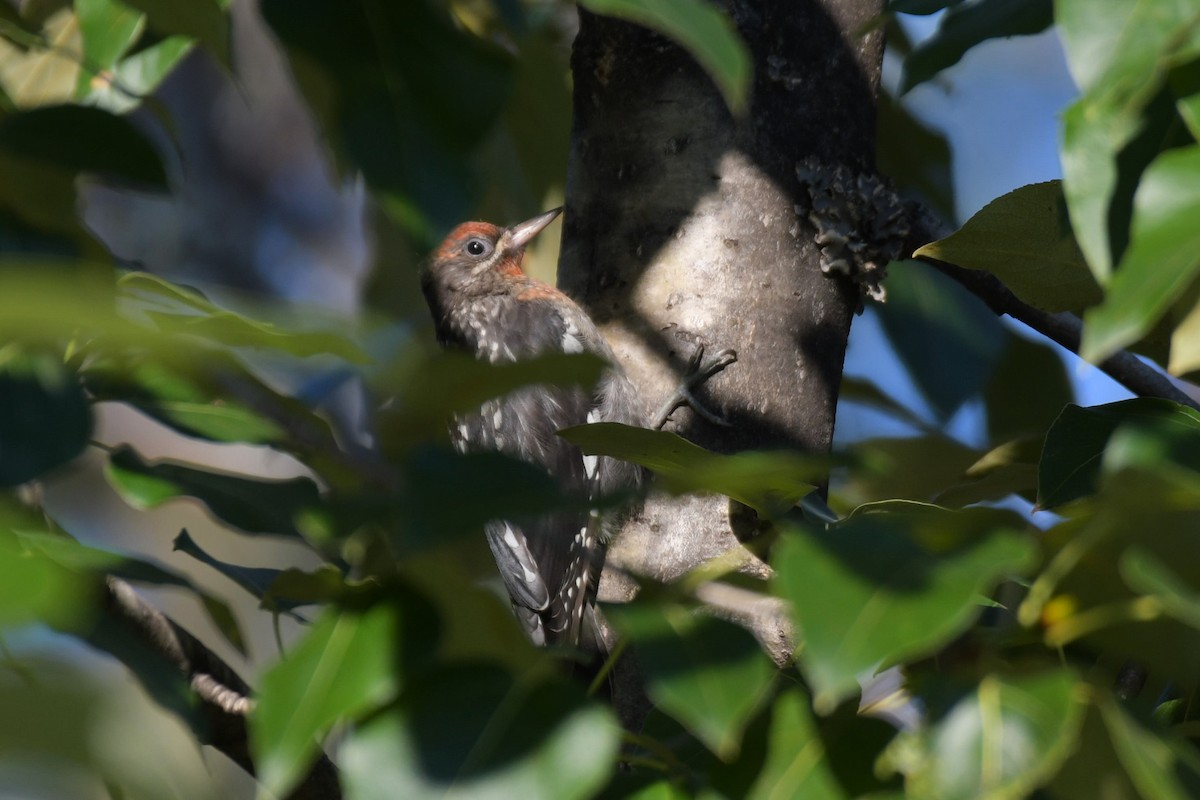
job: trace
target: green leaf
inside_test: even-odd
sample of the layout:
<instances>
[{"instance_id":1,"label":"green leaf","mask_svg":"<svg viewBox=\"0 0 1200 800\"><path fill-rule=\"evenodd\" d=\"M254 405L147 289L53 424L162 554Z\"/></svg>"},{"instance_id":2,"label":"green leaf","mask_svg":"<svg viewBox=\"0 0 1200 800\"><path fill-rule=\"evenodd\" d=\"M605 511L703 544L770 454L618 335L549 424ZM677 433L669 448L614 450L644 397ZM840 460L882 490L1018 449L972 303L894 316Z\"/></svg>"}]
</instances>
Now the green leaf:
<instances>
[{"instance_id":1,"label":"green leaf","mask_svg":"<svg viewBox=\"0 0 1200 800\"><path fill-rule=\"evenodd\" d=\"M15 486L34 479L78 456L88 444L92 429L91 410L76 375L64 369L59 361L47 355L27 355L10 346L0 349L0 487Z\"/></svg>"},{"instance_id":2,"label":"green leaf","mask_svg":"<svg viewBox=\"0 0 1200 800\"><path fill-rule=\"evenodd\" d=\"M187 0L183 3L176 0L121 0L127 5L144 13L151 28L164 36L180 35L194 39L201 43L220 64L228 65L230 57L230 21L222 5L214 0Z\"/></svg>"},{"instance_id":3,"label":"green leaf","mask_svg":"<svg viewBox=\"0 0 1200 800\"><path fill-rule=\"evenodd\" d=\"M340 763L349 800L390 800L394 798L521 798L525 800L578 800L594 796L615 769L620 729L610 710L599 703L585 700L579 687L556 678L539 680L530 676L517 681L492 665L448 666L408 687L398 703L356 727L343 745Z\"/></svg>"},{"instance_id":4,"label":"green leaf","mask_svg":"<svg viewBox=\"0 0 1200 800\"><path fill-rule=\"evenodd\" d=\"M0 38L0 84L8 97L18 109L71 101L79 73L78 52L81 43L75 15L72 9L45 3L24 5L29 12L35 4L44 6L36 19L22 16L20 24L9 24L0 29L4 36ZM54 42L58 47L46 47L44 42Z\"/></svg>"},{"instance_id":5,"label":"green leaf","mask_svg":"<svg viewBox=\"0 0 1200 800\"><path fill-rule=\"evenodd\" d=\"M1068 758L1047 788L1051 797L1076 798L1133 798L1139 796L1121 765L1099 711L1092 704L1086 708L1075 752Z\"/></svg>"},{"instance_id":6,"label":"green leaf","mask_svg":"<svg viewBox=\"0 0 1200 800\"><path fill-rule=\"evenodd\" d=\"M644 3L637 0L582 0L582 6L596 13L628 20L661 33L682 46L704 67L721 91L730 110L737 115L743 111L748 97L752 75L752 64L749 52L731 21L722 10L701 0L660 0L654 3Z\"/></svg>"},{"instance_id":7,"label":"green leaf","mask_svg":"<svg viewBox=\"0 0 1200 800\"><path fill-rule=\"evenodd\" d=\"M932 434L927 436L871 439L856 443L850 451L858 468L849 469L844 480L835 483L837 498L840 507L854 507L869 502L894 499L928 501L948 487L962 484L971 466L979 461L983 453L939 434Z\"/></svg>"},{"instance_id":8,"label":"green leaf","mask_svg":"<svg viewBox=\"0 0 1200 800\"><path fill-rule=\"evenodd\" d=\"M1183 310L1178 304L1175 308L1181 311L1179 319L1172 331L1169 346L1168 371L1193 383L1197 382L1197 373L1200 373L1200 302L1196 302L1189 310Z\"/></svg>"},{"instance_id":9,"label":"green leaf","mask_svg":"<svg viewBox=\"0 0 1200 800\"><path fill-rule=\"evenodd\" d=\"M83 43L82 65L76 92L76 98L87 98L93 91L94 85L107 83L102 73L111 73L118 61L138 39L144 27L144 14L129 8L116 0L75 0L74 7Z\"/></svg>"},{"instance_id":10,"label":"green leaf","mask_svg":"<svg viewBox=\"0 0 1200 800\"><path fill-rule=\"evenodd\" d=\"M92 91L87 100L115 113L124 113L138 106L143 98L148 97L194 47L196 40L181 36L171 36L122 59L114 66L112 80L91 81L90 86Z\"/></svg>"},{"instance_id":11,"label":"green leaf","mask_svg":"<svg viewBox=\"0 0 1200 800\"><path fill-rule=\"evenodd\" d=\"M776 671L751 634L737 626L677 604L632 603L606 607L606 613L621 634L629 639L637 655L637 664L645 676L647 693L658 708L675 718L719 757L729 762L737 757L744 729L769 695Z\"/></svg>"},{"instance_id":12,"label":"green leaf","mask_svg":"<svg viewBox=\"0 0 1200 800\"><path fill-rule=\"evenodd\" d=\"M1121 574L1131 589L1144 595L1154 597L1171 617L1200 631L1200 591L1190 585L1178 574L1147 550L1134 546L1125 551L1121 558L1119 566Z\"/></svg>"},{"instance_id":13,"label":"green leaf","mask_svg":"<svg viewBox=\"0 0 1200 800\"><path fill-rule=\"evenodd\" d=\"M1178 413L1169 413L1156 417L1134 417L1125 421L1114 431L1102 458L1102 470L1106 479L1119 480L1122 473L1131 470L1140 470L1171 481L1178 488L1190 478L1183 472L1191 472L1190 481L1200 481L1200 429L1196 415L1182 411Z\"/></svg>"},{"instance_id":14,"label":"green leaf","mask_svg":"<svg viewBox=\"0 0 1200 800\"><path fill-rule=\"evenodd\" d=\"M614 423L596 423L563 429L559 436L580 447L587 455L603 455L630 461L650 469L658 475L667 490L674 493L703 492L723 494L753 508L765 517L775 517L787 511L812 490L828 467L824 459L784 451L744 452L732 455L717 454L700 447L670 432L655 431Z\"/></svg>"},{"instance_id":15,"label":"green leaf","mask_svg":"<svg viewBox=\"0 0 1200 800\"><path fill-rule=\"evenodd\" d=\"M118 177L152 188L166 188L166 175L158 154L141 132L126 119L100 109L74 105L61 105L44 107L5 116L0 120L0 148L12 155L76 172L85 172Z\"/></svg>"},{"instance_id":16,"label":"green leaf","mask_svg":"<svg viewBox=\"0 0 1200 800\"><path fill-rule=\"evenodd\" d=\"M260 383L230 359L218 367L221 357L214 353L202 364L180 359L133 356L102 359L89 365L84 375L87 387L98 399L123 401L185 434L219 442L240 442L254 444L275 444L285 442L288 434L278 424L245 405L228 400L217 384L221 375L231 381L242 381L251 389ZM283 410L295 409L299 404L293 401L280 405Z\"/></svg>"},{"instance_id":17,"label":"green leaf","mask_svg":"<svg viewBox=\"0 0 1200 800\"><path fill-rule=\"evenodd\" d=\"M1003 351L1007 336L1002 324L986 306L962 287L924 264L917 262L902 262L891 267L886 283L888 302L878 307L878 314L890 342L919 389L939 419L946 420L965 402L976 395L986 383ZM956 364L954 371L946 369L947 364Z\"/></svg>"},{"instance_id":18,"label":"green leaf","mask_svg":"<svg viewBox=\"0 0 1200 800\"><path fill-rule=\"evenodd\" d=\"M1097 488L1105 450L1114 431L1122 424L1139 420L1148 422L1163 421L1181 430L1200 430L1200 413L1169 401L1153 398L1138 398L1110 404L1085 408L1069 404L1048 431L1039 467L1038 488L1038 505L1042 508L1053 508L1093 493Z\"/></svg>"},{"instance_id":19,"label":"green leaf","mask_svg":"<svg viewBox=\"0 0 1200 800\"><path fill-rule=\"evenodd\" d=\"M1193 747L1165 733L1144 726L1136 721L1111 697L1098 693L1094 701L1099 708L1120 761L1143 797L1165 800L1186 800L1200 795L1200 758Z\"/></svg>"},{"instance_id":20,"label":"green leaf","mask_svg":"<svg viewBox=\"0 0 1200 800\"><path fill-rule=\"evenodd\" d=\"M300 537L295 521L299 514L319 502L318 486L309 478L301 477L283 480L272 480L214 472L170 461L146 462L132 448L124 447L111 454L105 472L110 481L130 504L142 509L154 508L169 500L185 497L196 497L219 519L249 533L267 534Z\"/></svg>"},{"instance_id":21,"label":"green leaf","mask_svg":"<svg viewBox=\"0 0 1200 800\"><path fill-rule=\"evenodd\" d=\"M970 48L989 39L1039 33L1053 23L1052 0L978 0L970 3L955 4L942 17L937 31L914 49L905 61L900 92L904 93L958 62ZM908 13L932 13L927 6L920 11Z\"/></svg>"},{"instance_id":22,"label":"green leaf","mask_svg":"<svg viewBox=\"0 0 1200 800\"><path fill-rule=\"evenodd\" d=\"M1041 437L1066 406L1074 401L1074 390L1063 360L1052 346L1014 334L1009 337L1008 345L989 381L984 394L987 412L989 442L1000 443L1024 437Z\"/></svg>"},{"instance_id":23,"label":"green leaf","mask_svg":"<svg viewBox=\"0 0 1200 800\"><path fill-rule=\"evenodd\" d=\"M474 412L485 402L531 385L571 386L590 387L595 385L608 365L604 360L590 353L570 354L554 353L514 362L492 364L459 352L439 352L390 367L375 379L375 387L382 395L395 394L392 410L383 410L379 423L381 438L389 447L403 449L430 439L430 432L444 428L452 414Z\"/></svg>"},{"instance_id":24,"label":"green leaf","mask_svg":"<svg viewBox=\"0 0 1200 800\"><path fill-rule=\"evenodd\" d=\"M262 675L255 712L250 716L250 741L260 782L266 791L283 796L304 776L319 751L321 739L337 724L352 722L394 699L410 678L409 670L430 657L437 641L433 611L424 599L408 590L397 590L373 604L327 610L287 655Z\"/></svg>"},{"instance_id":25,"label":"green leaf","mask_svg":"<svg viewBox=\"0 0 1200 800\"><path fill-rule=\"evenodd\" d=\"M816 709L828 711L859 690L858 679L882 667L928 653L964 631L978 612L977 598L1002 580L1027 570L1033 562L1034 544L1023 532L1025 525L1018 515L996 509L976 508L953 511L914 504L894 504L863 508L838 525L822 530L793 531L779 543L774 565L778 571L774 591L791 603L805 643L798 660L813 690Z\"/></svg>"},{"instance_id":26,"label":"green leaf","mask_svg":"<svg viewBox=\"0 0 1200 800\"><path fill-rule=\"evenodd\" d=\"M419 241L432 246L438 234L472 215L480 181L472 162L482 141L493 132L511 91L513 59L499 44L466 30L442 3L379 3L372 0L346 0L332 5L324 0L266 0L260 4L264 17L289 51L299 83L321 124L331 148L347 172L360 170L387 210Z\"/></svg>"},{"instance_id":27,"label":"green leaf","mask_svg":"<svg viewBox=\"0 0 1200 800\"><path fill-rule=\"evenodd\" d=\"M409 553L436 546L459 536L478 534L485 522L495 519L512 519L564 512L586 515L596 504L588 498L568 498L545 469L497 452L458 454L446 448L429 446L414 449L402 466L405 485L397 497L361 498L360 504L384 503L399 511L403 524L394 534L396 544Z\"/></svg>"},{"instance_id":28,"label":"green leaf","mask_svg":"<svg viewBox=\"0 0 1200 800\"><path fill-rule=\"evenodd\" d=\"M977 503L998 501L1012 494L1019 494L1032 502L1036 495L1038 471L1037 464L1043 442L1042 438L1008 441L985 454L965 471L963 480L937 493L933 500L940 505L956 508Z\"/></svg>"},{"instance_id":29,"label":"green leaf","mask_svg":"<svg viewBox=\"0 0 1200 800\"><path fill-rule=\"evenodd\" d=\"M956 232L945 238L923 246L914 253L914 257L925 257L995 274L1024 302L1049 312L1070 311L1077 313L1101 300L1101 291L1084 260L1071 229L1060 181L1051 181L1021 187L994 200L974 215Z\"/></svg>"},{"instance_id":30,"label":"green leaf","mask_svg":"<svg viewBox=\"0 0 1200 800\"><path fill-rule=\"evenodd\" d=\"M1094 275L1103 286L1111 278L1113 260L1123 251L1129 200L1139 174L1161 148L1176 120L1172 101L1160 91L1171 66L1191 59L1200 45L1200 12L1190 0L1100 0L1057 0L1056 13L1074 76L1085 94L1064 112L1061 151L1065 191L1073 229Z\"/></svg>"},{"instance_id":31,"label":"green leaf","mask_svg":"<svg viewBox=\"0 0 1200 800\"><path fill-rule=\"evenodd\" d=\"M880 173L895 181L902 189L915 191L937 213L947 219L955 218L954 191L952 179L952 155L946 137L939 131L918 118L887 91L878 94L876 150L877 165Z\"/></svg>"},{"instance_id":32,"label":"green leaf","mask_svg":"<svg viewBox=\"0 0 1200 800\"><path fill-rule=\"evenodd\" d=\"M238 652L246 654L246 642L240 627L229 606L188 579L148 561L83 545L65 534L31 530L23 527L14 533L21 544L79 575L91 573L111 575L125 580L159 586L172 586L188 590L198 597L214 625Z\"/></svg>"},{"instance_id":33,"label":"green leaf","mask_svg":"<svg viewBox=\"0 0 1200 800\"><path fill-rule=\"evenodd\" d=\"M866 795L879 787L872 784L871 764L878 751L871 748L872 744L885 744L893 731L883 731L883 740L878 742L880 730L886 724L854 714L839 715L818 721L814 719L807 694L797 686L790 686L778 694L771 706L765 756L748 790L743 792L727 792L727 796L740 796L752 799L803 798L814 800L835 800ZM854 764L845 764L850 769L838 769L847 754Z\"/></svg>"},{"instance_id":34,"label":"green leaf","mask_svg":"<svg viewBox=\"0 0 1200 800\"><path fill-rule=\"evenodd\" d=\"M36 622L43 622L61 629L78 629L95 613L94 600L96 584L83 578L76 572L67 568L36 548L24 542L8 529L6 516L0 518L0 629Z\"/></svg>"},{"instance_id":35,"label":"green leaf","mask_svg":"<svg viewBox=\"0 0 1200 800\"><path fill-rule=\"evenodd\" d=\"M164 332L195 336L210 342L233 347L251 347L286 353L300 357L329 354L360 364L368 362L369 358L358 345L345 337L331 332L287 330L273 324L252 319L215 305L197 291L176 285L147 273L135 272L122 275L117 284L128 307L142 313Z\"/></svg>"},{"instance_id":36,"label":"green leaf","mask_svg":"<svg viewBox=\"0 0 1200 800\"><path fill-rule=\"evenodd\" d=\"M1164 152L1148 168L1137 191L1129 246L1108 288L1104 303L1088 312L1080 354L1086 359L1097 362L1144 336L1188 287L1200 273L1200 231L1194 223L1200 213L1200 145Z\"/></svg>"},{"instance_id":37,"label":"green leaf","mask_svg":"<svg viewBox=\"0 0 1200 800\"><path fill-rule=\"evenodd\" d=\"M922 737L923 753L918 769L908 776L908 796L947 798L1025 798L1054 775L1074 749L1085 711L1082 688L1074 675L1066 669L1053 669L1030 675L1009 676L993 673L984 676L975 691L957 701Z\"/></svg>"},{"instance_id":38,"label":"green leaf","mask_svg":"<svg viewBox=\"0 0 1200 800\"><path fill-rule=\"evenodd\" d=\"M263 601L263 606L272 610L286 612L297 620L304 621L303 617L291 610L304 602L284 602L273 596L269 602L265 598L271 588L281 576L282 571L274 568L248 567L220 560L205 551L190 535L186 529L182 529L173 542L173 550L181 552L209 566L234 582L255 597Z\"/></svg>"}]
</instances>

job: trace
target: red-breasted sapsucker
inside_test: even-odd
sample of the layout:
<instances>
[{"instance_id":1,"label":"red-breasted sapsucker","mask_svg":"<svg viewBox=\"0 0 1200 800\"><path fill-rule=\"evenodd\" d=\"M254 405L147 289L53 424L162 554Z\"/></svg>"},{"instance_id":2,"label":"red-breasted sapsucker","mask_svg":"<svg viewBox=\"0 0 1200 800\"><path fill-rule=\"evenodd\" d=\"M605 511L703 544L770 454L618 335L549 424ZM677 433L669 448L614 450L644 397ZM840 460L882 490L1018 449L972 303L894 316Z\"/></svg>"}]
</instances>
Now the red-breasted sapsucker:
<instances>
[{"instance_id":1,"label":"red-breasted sapsucker","mask_svg":"<svg viewBox=\"0 0 1200 800\"><path fill-rule=\"evenodd\" d=\"M434 252L422 276L422 286L442 345L461 348L493 363L514 361L550 352L595 353L611 364L594 390L539 385L525 388L483 405L479 412L457 418L451 435L459 451L498 450L545 469L569 496L596 498L638 483L641 471L631 464L604 457L588 456L555 434L559 429L587 422L612 421L634 425L645 424L637 395L593 321L575 302L553 287L529 277L521 268L526 244L560 213L558 208L506 229L484 222L467 222L454 229ZM524 521L494 520L484 530L514 609L533 642L541 645L581 643L581 631L594 624L593 603L605 546L604 522L596 512L561 513ZM596 631L588 631L583 644L590 647Z\"/></svg>"}]
</instances>

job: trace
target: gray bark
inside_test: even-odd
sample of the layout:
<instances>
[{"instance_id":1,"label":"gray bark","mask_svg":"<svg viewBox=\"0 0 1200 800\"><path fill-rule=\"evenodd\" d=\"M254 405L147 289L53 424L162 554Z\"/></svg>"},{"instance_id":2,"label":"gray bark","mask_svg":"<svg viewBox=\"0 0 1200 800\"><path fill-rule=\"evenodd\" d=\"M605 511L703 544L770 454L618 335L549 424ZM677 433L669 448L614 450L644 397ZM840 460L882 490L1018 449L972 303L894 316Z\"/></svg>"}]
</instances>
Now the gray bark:
<instances>
[{"instance_id":1,"label":"gray bark","mask_svg":"<svg viewBox=\"0 0 1200 800\"><path fill-rule=\"evenodd\" d=\"M718 427L687 410L678 410L668 428L714 451L789 448L824 454L830 448L846 341L859 294L849 282L822 274L812 226L795 208L807 201L795 165L809 157L864 173L874 169L875 101L882 55L883 34L857 32L882 9L882 0L734 0L726 4L754 59L753 90L746 113L735 119L705 72L681 48L642 28L583 12L573 57L574 110L559 283L594 315L650 408L670 394L696 344L738 350L739 361L698 392L709 408L726 416L732 427ZM766 576L766 566L738 544L724 499L652 497L613 544L601 589L602 600L627 601L634 591L626 573L669 581L709 558L736 549L744 571ZM780 641L790 641L779 619L752 628L777 659L788 656Z\"/></svg>"}]
</instances>

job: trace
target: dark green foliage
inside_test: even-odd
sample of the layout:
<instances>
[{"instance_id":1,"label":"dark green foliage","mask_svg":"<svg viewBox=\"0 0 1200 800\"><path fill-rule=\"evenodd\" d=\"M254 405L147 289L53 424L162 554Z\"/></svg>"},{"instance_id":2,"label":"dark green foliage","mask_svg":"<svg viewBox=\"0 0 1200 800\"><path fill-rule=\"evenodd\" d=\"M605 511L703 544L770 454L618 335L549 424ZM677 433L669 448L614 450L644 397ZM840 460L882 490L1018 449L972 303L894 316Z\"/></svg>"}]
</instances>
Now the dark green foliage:
<instances>
[{"instance_id":1,"label":"dark green foliage","mask_svg":"<svg viewBox=\"0 0 1200 800\"><path fill-rule=\"evenodd\" d=\"M55 4L0 5L0 34L17 58L49 58L43 30L56 12L76 15L84 63L65 82L75 103L41 103L21 85L0 84L0 550L0 752L62 763L113 796L221 796L199 771L156 769L213 736L179 670L102 612L108 575L204 608L196 633L212 648L259 658L248 737L263 791L284 795L300 783L329 735L341 736L335 757L347 797L987 797L1195 797L1200 780L1194 705L1200 653L1200 412L1155 398L1080 408L1059 354L1006 328L981 303L921 264L894 264L883 328L931 410L906 408L883 384L844 380L842 399L890 417L916 434L859 441L844 454L711 453L672 434L599 424L562 432L589 452L629 459L654 472L656 490L724 495L756 511L772 580L730 574L719 559L665 586L646 578L637 601L606 612L639 664L654 708L640 731L622 732L612 708L562 673L574 655L533 649L514 625L479 527L490 519L579 509L541 472L499 454L456 455L445 442L449 416L524 385L592 385L604 366L589 356L554 356L510 366L487 365L395 332L280 323L271 309L243 314L157 277L113 271L75 215L77 178L94 174L162 186L164 167L126 118L98 109L134 106L196 43L228 67L228 17L218 1L89 0L60 11ZM1098 357L1138 340L1180 376L1200 369L1196 301L1200 12L1184 0L1059 0L1053 7L1082 96L1063 116L1064 181L1018 188L918 255L999 274L1024 301L1049 311L1087 310L1087 352ZM263 12L284 44L340 166L363 173L386 214L418 242L484 207L521 219L561 189L570 106L553 4L266 0ZM34 489L86 452L133 508L165 515L189 503L225 526L193 536L172 522L161 533L177 550L160 561L79 544L40 510ZM271 448L293 459L303 476L273 480L91 442L94 405L120 402L211 448ZM711 74L734 110L746 101L745 55L728 19L709 3L588 1L586 7L643 24L679 41ZM946 13L940 33L909 56L906 85L925 80L983 40L1042 29L1050 2L892 0L888 13ZM347 448L322 414L266 377L262 362L363 372L379 402L376 453ZM85 669L22 655L28 638L55 636L113 656L151 703L169 711L174 738L152 734ZM795 628L794 658L774 665L750 631L704 607L699 589L713 583L785 614ZM945 203L947 154L928 130L892 125L887 150L897 178ZM304 627L276 652L204 585L174 571L190 565ZM858 709L861 687L886 667L902 668L905 688L872 700L869 713L920 712L924 724L907 732ZM249 533L304 551L305 569L230 556ZM987 425L972 446L948 437L940 424L974 401L986 407ZM1127 660L1149 671L1142 695L1120 700L1110 687ZM986 504L1035 502L1043 520ZM811 491L835 468L827 506Z\"/></svg>"}]
</instances>

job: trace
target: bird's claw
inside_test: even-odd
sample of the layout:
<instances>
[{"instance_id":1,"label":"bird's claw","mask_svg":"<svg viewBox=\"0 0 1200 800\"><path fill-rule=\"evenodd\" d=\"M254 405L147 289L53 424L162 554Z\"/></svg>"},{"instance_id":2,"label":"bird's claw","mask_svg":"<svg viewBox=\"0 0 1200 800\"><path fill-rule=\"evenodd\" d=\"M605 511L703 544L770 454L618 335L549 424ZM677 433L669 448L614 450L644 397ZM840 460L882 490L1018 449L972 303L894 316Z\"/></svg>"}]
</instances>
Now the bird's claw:
<instances>
[{"instance_id":1,"label":"bird's claw","mask_svg":"<svg viewBox=\"0 0 1200 800\"><path fill-rule=\"evenodd\" d=\"M737 353L732 349L724 349L709 361L704 362L705 348L703 344L697 344L688 362L688 370L672 396L663 404L656 418L654 428L661 429L670 418L672 413L680 407L686 405L702 418L715 425L729 427L732 423L707 408L693 395L692 390L702 385L711 378L737 361Z\"/></svg>"}]
</instances>

